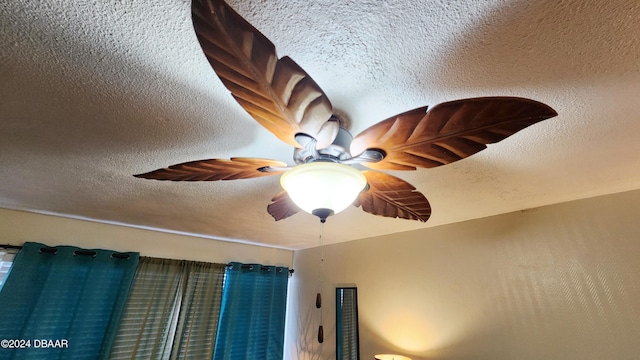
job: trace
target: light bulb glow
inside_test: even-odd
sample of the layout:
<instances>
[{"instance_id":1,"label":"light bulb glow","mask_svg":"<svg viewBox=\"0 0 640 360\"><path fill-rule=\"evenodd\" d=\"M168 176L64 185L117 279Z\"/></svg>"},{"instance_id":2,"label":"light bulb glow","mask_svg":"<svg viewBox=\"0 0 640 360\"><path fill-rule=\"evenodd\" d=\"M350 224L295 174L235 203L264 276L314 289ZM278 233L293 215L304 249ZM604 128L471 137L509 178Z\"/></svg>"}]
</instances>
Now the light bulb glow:
<instances>
[{"instance_id":1,"label":"light bulb glow","mask_svg":"<svg viewBox=\"0 0 640 360\"><path fill-rule=\"evenodd\" d=\"M374 356L376 360L412 360L409 358L401 355L387 354L379 354Z\"/></svg>"},{"instance_id":2,"label":"light bulb glow","mask_svg":"<svg viewBox=\"0 0 640 360\"><path fill-rule=\"evenodd\" d=\"M286 172L281 177L280 182L294 203L304 211L310 213L317 209L330 209L335 214L347 208L364 188L367 182L363 174L358 170L350 166L331 162L313 162L294 167Z\"/></svg>"}]
</instances>

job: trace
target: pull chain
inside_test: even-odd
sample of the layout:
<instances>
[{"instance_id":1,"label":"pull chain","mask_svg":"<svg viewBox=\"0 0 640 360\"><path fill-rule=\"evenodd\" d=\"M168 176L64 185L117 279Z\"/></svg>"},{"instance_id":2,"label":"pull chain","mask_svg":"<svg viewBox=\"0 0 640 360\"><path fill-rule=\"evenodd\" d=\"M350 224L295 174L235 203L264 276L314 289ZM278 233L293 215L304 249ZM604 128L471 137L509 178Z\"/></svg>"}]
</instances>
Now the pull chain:
<instances>
[{"instance_id":1,"label":"pull chain","mask_svg":"<svg viewBox=\"0 0 640 360\"><path fill-rule=\"evenodd\" d=\"M323 239L324 223L321 223L320 228L319 240L320 256L320 264L318 276L319 291L317 292L322 292L320 291L323 285L323 280L324 258L324 254Z\"/></svg>"},{"instance_id":2,"label":"pull chain","mask_svg":"<svg viewBox=\"0 0 640 360\"><path fill-rule=\"evenodd\" d=\"M320 259L320 263L318 275L318 290L316 298L316 308L320 309L320 324L318 330L318 342L322 344L324 340L323 323L323 318L322 299L321 295L323 284L324 253L323 238L324 222L321 222L319 236Z\"/></svg>"}]
</instances>

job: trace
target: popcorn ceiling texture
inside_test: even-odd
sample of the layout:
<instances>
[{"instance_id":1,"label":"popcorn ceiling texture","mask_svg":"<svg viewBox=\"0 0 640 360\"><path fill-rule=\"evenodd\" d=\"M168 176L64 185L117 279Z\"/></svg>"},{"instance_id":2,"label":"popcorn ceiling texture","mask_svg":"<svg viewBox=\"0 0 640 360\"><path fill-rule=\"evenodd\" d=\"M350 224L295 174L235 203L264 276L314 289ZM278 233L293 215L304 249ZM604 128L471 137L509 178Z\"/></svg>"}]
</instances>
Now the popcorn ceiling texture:
<instances>
[{"instance_id":1,"label":"popcorn ceiling texture","mask_svg":"<svg viewBox=\"0 0 640 360\"><path fill-rule=\"evenodd\" d=\"M395 174L414 184L431 202L434 214L427 224L375 217L354 207L330 219L324 228L327 243L390 234L600 195L640 188L640 114L640 21L640 3L633 1L584 2L576 0L554 1L365 1L266 1L230 1L235 8L275 43L280 56L288 55L301 65L327 93L337 111L347 116L354 134L388 117L413 108L466 97L501 95L523 96L547 103L561 115L532 127L472 157L440 168ZM209 66L200 49L191 26L189 1L99 1L67 2L48 0L33 2L0 0L0 99L0 207L53 214L288 248L314 247L319 227L314 217L303 214L275 223L265 210L270 198L280 191L277 177L212 183L166 183L132 178L134 174L189 160L238 156L274 158L292 164L292 150L258 125L231 98Z\"/></svg>"}]
</instances>

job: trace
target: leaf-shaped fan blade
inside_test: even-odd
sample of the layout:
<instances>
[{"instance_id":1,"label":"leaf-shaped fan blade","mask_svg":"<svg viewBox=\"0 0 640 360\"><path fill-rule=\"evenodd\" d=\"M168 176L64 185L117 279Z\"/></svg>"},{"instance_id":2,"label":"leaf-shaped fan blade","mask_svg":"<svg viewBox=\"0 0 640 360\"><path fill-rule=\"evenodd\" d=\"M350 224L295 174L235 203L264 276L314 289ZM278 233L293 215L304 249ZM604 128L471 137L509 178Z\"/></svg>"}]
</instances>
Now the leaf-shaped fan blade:
<instances>
[{"instance_id":1,"label":"leaf-shaped fan blade","mask_svg":"<svg viewBox=\"0 0 640 360\"><path fill-rule=\"evenodd\" d=\"M414 186L401 179L385 173L373 171L362 171L368 182L368 189L360 193L353 205L360 206L365 212L386 217L397 218L401 218L426 222L431 214L431 208L429 203L425 196L416 190Z\"/></svg>"},{"instance_id":2,"label":"leaf-shaped fan blade","mask_svg":"<svg viewBox=\"0 0 640 360\"><path fill-rule=\"evenodd\" d=\"M283 141L293 146L300 147L295 138L296 133L304 133L318 140L317 148L321 149L331 144L338 132L339 126L337 121L329 121L332 114L332 107L329 100L320 88L307 73L288 57L278 59L274 45L263 35L222 0L194 0L192 4L192 13L195 32L202 48L212 67L223 83L242 107L259 123Z\"/></svg>"},{"instance_id":3,"label":"leaf-shaped fan blade","mask_svg":"<svg viewBox=\"0 0 640 360\"><path fill-rule=\"evenodd\" d=\"M178 181L206 181L229 180L254 178L273 175L281 173L285 171L286 164L282 162L273 160L253 158L231 158L230 160L222 159L214 159L194 161L174 165L161 169L142 174L134 175L135 177L148 179Z\"/></svg>"},{"instance_id":4,"label":"leaf-shaped fan blade","mask_svg":"<svg viewBox=\"0 0 640 360\"><path fill-rule=\"evenodd\" d=\"M276 221L284 219L293 215L299 212L300 210L294 203L290 198L286 191L282 191L272 198L271 203L267 206L267 210L272 216Z\"/></svg>"},{"instance_id":5,"label":"leaf-shaped fan blade","mask_svg":"<svg viewBox=\"0 0 640 360\"><path fill-rule=\"evenodd\" d=\"M509 97L486 97L458 100L439 104L427 112L425 107L415 109L385 120L365 130L355 137L351 145L351 154L355 156L368 149L378 149L385 153L384 159L376 163L362 163L366 166L375 169L400 170L414 170L418 167L429 168L447 164L465 158L486 148L486 144L495 143L533 124L558 115L553 109L544 104L530 99Z\"/></svg>"}]
</instances>

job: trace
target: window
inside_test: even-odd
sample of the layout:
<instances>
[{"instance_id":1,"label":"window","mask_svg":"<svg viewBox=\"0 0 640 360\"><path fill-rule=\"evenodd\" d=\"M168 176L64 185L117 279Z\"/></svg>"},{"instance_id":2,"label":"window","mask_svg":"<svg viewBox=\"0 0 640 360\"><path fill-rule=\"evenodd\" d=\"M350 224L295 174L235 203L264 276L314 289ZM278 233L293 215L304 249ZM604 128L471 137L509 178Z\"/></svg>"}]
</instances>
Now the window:
<instances>
[{"instance_id":1,"label":"window","mask_svg":"<svg viewBox=\"0 0 640 360\"><path fill-rule=\"evenodd\" d=\"M4 249L0 248L0 289L1 289L12 265L14 257L18 250L16 249Z\"/></svg>"},{"instance_id":2,"label":"window","mask_svg":"<svg viewBox=\"0 0 640 360\"><path fill-rule=\"evenodd\" d=\"M181 260L162 259L143 257L138 267L124 313L122 317L110 359L150 359L157 360L180 359L208 359L212 358L219 316L219 311L222 294L225 265Z\"/></svg>"},{"instance_id":3,"label":"window","mask_svg":"<svg viewBox=\"0 0 640 360\"><path fill-rule=\"evenodd\" d=\"M337 360L359 360L359 343L358 320L357 297L357 289L354 287L347 287L343 288L336 288L336 336Z\"/></svg>"}]
</instances>

